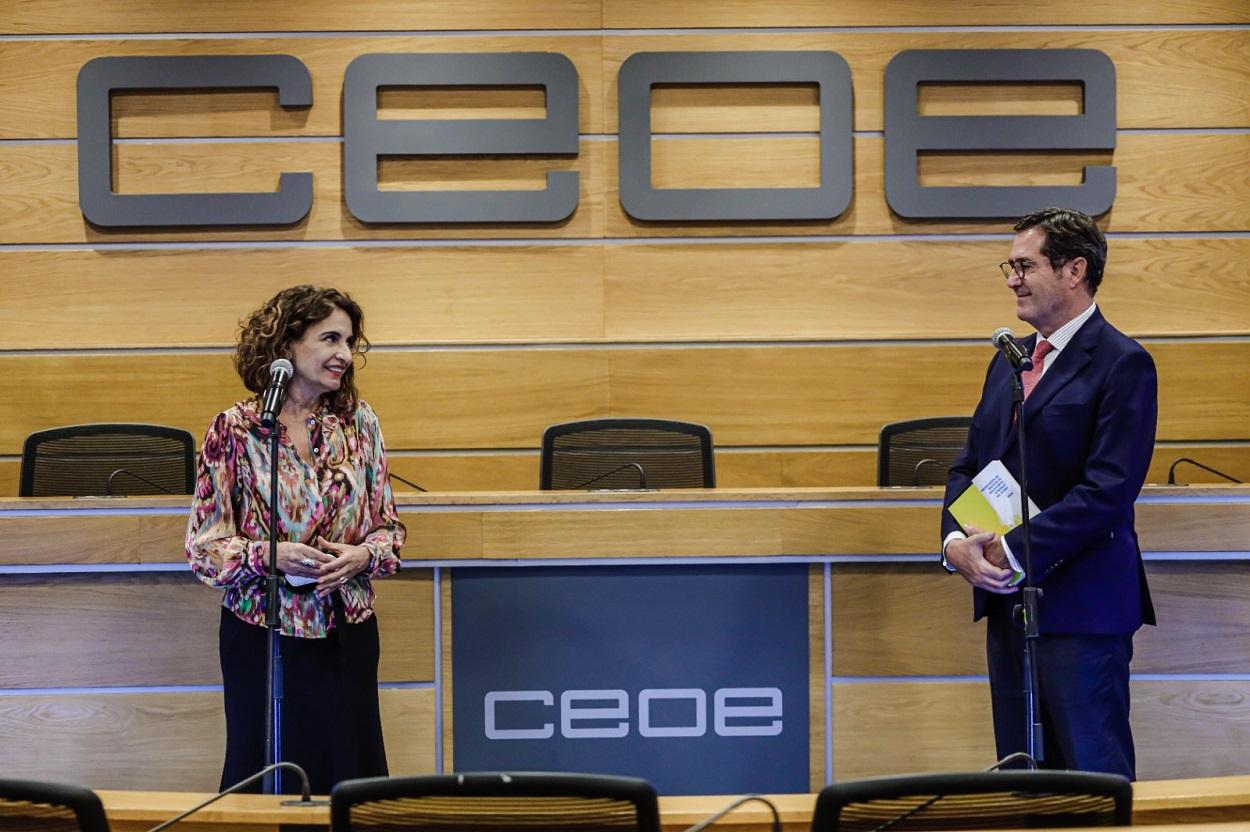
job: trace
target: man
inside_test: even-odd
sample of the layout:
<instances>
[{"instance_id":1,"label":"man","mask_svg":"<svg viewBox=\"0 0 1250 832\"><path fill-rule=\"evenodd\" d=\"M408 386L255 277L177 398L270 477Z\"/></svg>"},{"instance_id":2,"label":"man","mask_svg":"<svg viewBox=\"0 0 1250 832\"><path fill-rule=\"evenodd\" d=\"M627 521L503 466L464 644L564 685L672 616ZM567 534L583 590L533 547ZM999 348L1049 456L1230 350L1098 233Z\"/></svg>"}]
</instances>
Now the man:
<instances>
[{"instance_id":1,"label":"man","mask_svg":"<svg viewBox=\"0 0 1250 832\"><path fill-rule=\"evenodd\" d=\"M1155 620L1134 527L1134 506L1153 452L1157 410L1157 378L1151 355L1105 321L1093 300L1103 274L1107 241L1090 217L1077 211L1052 208L1033 213L1016 224L1010 259L1001 266L1016 300L1016 314L1039 333L1022 341L1036 368L1026 375L1022 423L1026 436L1029 493L1040 510L1031 520L1032 579L1042 590L1038 614L1041 634L1034 653L1039 675L1038 696L1046 767L1118 773L1134 779L1135 759L1129 720L1129 669L1134 631ZM1021 599L1008 564L1024 566L1025 550L1021 527L1000 538L973 528L962 531L948 510L942 511L943 565L974 586L974 619L987 618L987 654L998 757L1027 749L1023 670L1023 632L1012 612ZM1013 371L1005 358L998 354L990 363L966 447L949 474L944 503L948 507L986 464L999 459L1019 481L1018 430L1012 419Z\"/></svg>"}]
</instances>

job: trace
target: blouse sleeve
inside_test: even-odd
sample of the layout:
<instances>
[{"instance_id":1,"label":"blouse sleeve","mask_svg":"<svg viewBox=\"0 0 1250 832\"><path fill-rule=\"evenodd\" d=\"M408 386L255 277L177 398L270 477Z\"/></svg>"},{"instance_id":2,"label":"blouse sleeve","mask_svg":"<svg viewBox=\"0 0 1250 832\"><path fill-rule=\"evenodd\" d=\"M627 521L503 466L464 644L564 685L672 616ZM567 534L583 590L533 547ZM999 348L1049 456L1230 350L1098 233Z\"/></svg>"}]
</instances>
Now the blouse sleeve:
<instances>
[{"instance_id":1,"label":"blouse sleeve","mask_svg":"<svg viewBox=\"0 0 1250 832\"><path fill-rule=\"evenodd\" d=\"M267 573L265 567L267 548L265 541L252 539L241 534L236 515L235 491L239 486L238 462L240 454L228 412L219 415L208 430L201 452L185 544L186 555L197 579L213 587L226 588Z\"/></svg>"},{"instance_id":2,"label":"blouse sleeve","mask_svg":"<svg viewBox=\"0 0 1250 832\"><path fill-rule=\"evenodd\" d=\"M360 402L357 421L365 468L368 502L369 530L362 542L371 552L368 570L369 576L376 577L393 574L401 567L399 552L406 538L406 529L398 518L388 474L387 455L377 416L366 403Z\"/></svg>"}]
</instances>

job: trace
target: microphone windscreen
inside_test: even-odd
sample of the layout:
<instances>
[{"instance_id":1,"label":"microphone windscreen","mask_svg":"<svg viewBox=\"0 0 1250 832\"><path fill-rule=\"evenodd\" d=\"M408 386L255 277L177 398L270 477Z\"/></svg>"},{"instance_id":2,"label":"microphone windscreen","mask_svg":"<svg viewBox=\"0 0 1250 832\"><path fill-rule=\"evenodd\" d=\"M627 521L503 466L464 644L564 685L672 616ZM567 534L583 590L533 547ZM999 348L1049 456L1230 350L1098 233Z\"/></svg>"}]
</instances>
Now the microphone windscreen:
<instances>
[{"instance_id":1,"label":"microphone windscreen","mask_svg":"<svg viewBox=\"0 0 1250 832\"><path fill-rule=\"evenodd\" d=\"M1014 338L1014 332L1008 327L1000 327L994 331L991 337L991 341L994 346L998 347L1004 336Z\"/></svg>"},{"instance_id":2,"label":"microphone windscreen","mask_svg":"<svg viewBox=\"0 0 1250 832\"><path fill-rule=\"evenodd\" d=\"M284 358L277 358L269 365L269 370L271 377L278 373L283 373L288 376L293 375L293 366L290 361Z\"/></svg>"}]
</instances>

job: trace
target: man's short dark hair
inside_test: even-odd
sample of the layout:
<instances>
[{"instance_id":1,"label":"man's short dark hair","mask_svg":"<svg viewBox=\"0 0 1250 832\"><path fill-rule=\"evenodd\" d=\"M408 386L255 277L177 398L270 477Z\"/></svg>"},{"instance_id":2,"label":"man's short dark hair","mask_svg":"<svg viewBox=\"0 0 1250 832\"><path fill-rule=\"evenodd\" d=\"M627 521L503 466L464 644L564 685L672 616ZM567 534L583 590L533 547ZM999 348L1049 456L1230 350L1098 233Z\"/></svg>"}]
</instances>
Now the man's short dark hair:
<instances>
[{"instance_id":1,"label":"man's short dark hair","mask_svg":"<svg viewBox=\"0 0 1250 832\"><path fill-rule=\"evenodd\" d=\"M1038 227L1045 232L1045 239L1041 247L1041 253L1047 257L1052 267L1057 270L1065 263L1079 257L1085 258L1087 265L1087 284L1091 295L1095 294L1102 279L1106 260L1107 246L1105 237L1092 218L1086 214L1076 210L1050 207L1033 213L1020 220L1013 228L1017 233Z\"/></svg>"}]
</instances>

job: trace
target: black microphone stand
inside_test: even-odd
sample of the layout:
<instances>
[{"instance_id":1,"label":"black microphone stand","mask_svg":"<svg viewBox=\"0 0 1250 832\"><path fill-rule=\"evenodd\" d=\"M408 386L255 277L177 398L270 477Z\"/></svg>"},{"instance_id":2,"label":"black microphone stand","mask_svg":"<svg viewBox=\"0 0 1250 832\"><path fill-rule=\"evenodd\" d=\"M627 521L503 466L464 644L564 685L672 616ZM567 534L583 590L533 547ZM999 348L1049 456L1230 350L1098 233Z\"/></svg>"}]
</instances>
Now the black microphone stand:
<instances>
[{"instance_id":1,"label":"black microphone stand","mask_svg":"<svg viewBox=\"0 0 1250 832\"><path fill-rule=\"evenodd\" d=\"M280 429L282 425L275 414L270 433L270 453L271 465L270 488L270 540L268 573L266 579L266 617L267 639L266 714L265 765L271 768L265 773L262 788L265 794L281 794L281 769L276 766L280 758L281 741L282 665L279 641L280 617L278 562L277 554L280 530L280 516L278 498Z\"/></svg>"},{"instance_id":2,"label":"black microphone stand","mask_svg":"<svg viewBox=\"0 0 1250 832\"><path fill-rule=\"evenodd\" d=\"M1025 584L1022 603L1013 607L1012 619L1021 619L1024 631L1023 659L1024 663L1024 692L1026 716L1027 753L1032 763L1044 762L1043 734L1038 703L1038 672L1036 658L1036 648L1040 634L1038 611L1038 601L1043 591L1035 585L1031 557L1030 520L1025 429L1023 412L1024 392L1021 366L1013 366L1013 412L1018 438L1020 467L1019 474L1022 536L1024 543Z\"/></svg>"}]
</instances>

